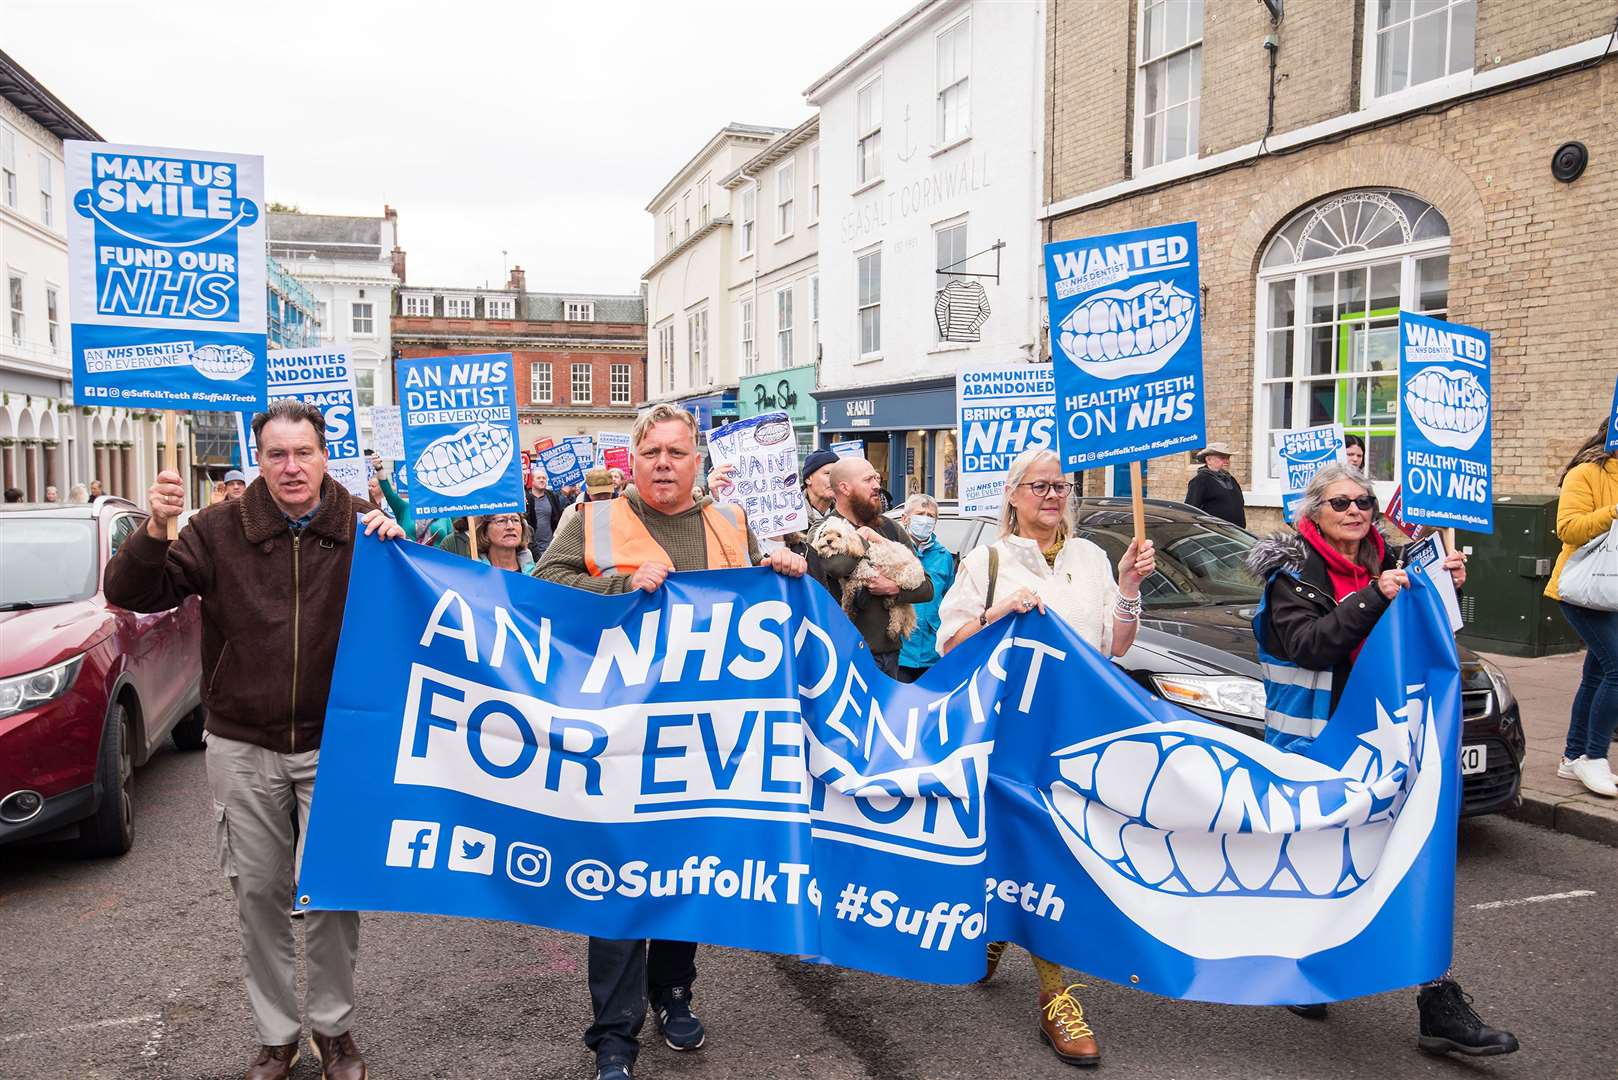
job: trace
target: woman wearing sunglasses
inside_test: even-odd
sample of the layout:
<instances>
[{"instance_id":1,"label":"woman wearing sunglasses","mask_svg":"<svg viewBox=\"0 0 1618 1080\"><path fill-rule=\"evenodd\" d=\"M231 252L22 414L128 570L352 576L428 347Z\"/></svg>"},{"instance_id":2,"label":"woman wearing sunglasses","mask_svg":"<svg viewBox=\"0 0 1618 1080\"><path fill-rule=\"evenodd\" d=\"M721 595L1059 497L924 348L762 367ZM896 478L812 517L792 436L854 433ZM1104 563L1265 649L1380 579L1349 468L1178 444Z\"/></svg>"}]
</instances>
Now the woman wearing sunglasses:
<instances>
[{"instance_id":1,"label":"woman wearing sunglasses","mask_svg":"<svg viewBox=\"0 0 1618 1080\"><path fill-rule=\"evenodd\" d=\"M1350 465L1334 464L1321 469L1310 482L1299 505L1296 535L1277 534L1259 542L1248 555L1248 570L1268 584L1254 621L1266 693L1266 741L1283 749L1301 749L1320 734L1346 686L1351 666L1382 614L1409 582L1397 550L1389 549L1376 527L1377 501L1365 475ZM1432 1053L1457 1052L1475 1056L1511 1053L1519 1047L1514 1035L1490 1028L1474 1010L1457 982L1447 976L1422 987L1418 994L1420 1048ZM1465 556L1457 551L1443 562L1458 588L1465 583ZM1310 1019L1324 1019L1328 1008L1323 1004L1288 1006L1292 1012Z\"/></svg>"},{"instance_id":2,"label":"woman wearing sunglasses","mask_svg":"<svg viewBox=\"0 0 1618 1080\"><path fill-rule=\"evenodd\" d=\"M532 534L531 527L522 515L513 512L479 518L476 528L479 560L494 567L534 577L538 565L533 559L528 547Z\"/></svg>"},{"instance_id":3,"label":"woman wearing sunglasses","mask_svg":"<svg viewBox=\"0 0 1618 1080\"><path fill-rule=\"evenodd\" d=\"M997 540L966 555L939 612L938 651L942 655L1000 618L1036 609L1058 615L1084 640L1108 657L1123 655L1135 639L1141 607L1141 584L1156 568L1150 540L1139 549L1132 542L1117 565L1117 581L1103 549L1075 534L1073 488L1054 451L1029 451L1015 460L1008 473ZM1092 1066L1100 1061L1099 1044L1058 964L1034 957L1039 982L1040 1034L1063 1062ZM1007 945L1003 941L989 944L986 981L993 976Z\"/></svg>"}]
</instances>

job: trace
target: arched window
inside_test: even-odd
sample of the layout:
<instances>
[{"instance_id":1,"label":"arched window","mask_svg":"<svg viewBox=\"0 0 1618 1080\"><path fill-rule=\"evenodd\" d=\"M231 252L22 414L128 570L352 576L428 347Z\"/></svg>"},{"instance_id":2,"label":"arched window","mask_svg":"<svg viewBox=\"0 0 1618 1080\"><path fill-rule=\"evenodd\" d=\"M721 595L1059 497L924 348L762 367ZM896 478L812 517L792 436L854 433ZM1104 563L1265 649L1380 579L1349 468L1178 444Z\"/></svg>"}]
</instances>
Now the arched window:
<instances>
[{"instance_id":1,"label":"arched window","mask_svg":"<svg viewBox=\"0 0 1618 1080\"><path fill-rule=\"evenodd\" d=\"M1401 308L1443 319L1447 313L1449 228L1437 208L1400 190L1370 189L1329 196L1297 213L1272 239L1261 260L1257 283L1254 451L1256 493L1279 497L1279 467L1273 449L1278 432L1336 422L1365 442L1367 471L1386 498L1394 484L1397 419L1397 317Z\"/></svg>"}]
</instances>

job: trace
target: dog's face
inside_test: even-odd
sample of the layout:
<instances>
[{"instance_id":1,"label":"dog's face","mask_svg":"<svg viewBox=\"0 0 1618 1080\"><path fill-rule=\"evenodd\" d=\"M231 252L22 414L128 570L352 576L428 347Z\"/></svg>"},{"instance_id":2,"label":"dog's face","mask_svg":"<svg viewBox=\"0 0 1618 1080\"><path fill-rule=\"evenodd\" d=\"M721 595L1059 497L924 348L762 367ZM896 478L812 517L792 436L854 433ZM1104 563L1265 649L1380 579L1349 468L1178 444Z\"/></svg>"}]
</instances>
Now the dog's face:
<instances>
[{"instance_id":1,"label":"dog's face","mask_svg":"<svg viewBox=\"0 0 1618 1080\"><path fill-rule=\"evenodd\" d=\"M816 535L813 546L822 556L847 555L862 557L865 552L865 546L852 524L841 518L833 517L826 520Z\"/></svg>"}]
</instances>

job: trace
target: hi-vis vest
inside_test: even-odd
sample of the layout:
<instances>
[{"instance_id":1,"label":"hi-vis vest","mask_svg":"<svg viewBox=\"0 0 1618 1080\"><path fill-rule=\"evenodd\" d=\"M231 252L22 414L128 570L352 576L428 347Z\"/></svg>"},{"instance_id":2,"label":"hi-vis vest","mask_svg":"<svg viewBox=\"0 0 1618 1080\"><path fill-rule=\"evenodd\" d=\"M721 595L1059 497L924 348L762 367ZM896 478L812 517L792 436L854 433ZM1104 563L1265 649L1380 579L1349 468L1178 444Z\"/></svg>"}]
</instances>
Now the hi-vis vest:
<instances>
[{"instance_id":1,"label":"hi-vis vest","mask_svg":"<svg viewBox=\"0 0 1618 1080\"><path fill-rule=\"evenodd\" d=\"M1300 741L1307 743L1322 732L1330 715L1333 672L1307 669L1292 661L1276 656L1267 649L1263 630L1268 597L1267 586L1263 598L1254 616L1253 625L1266 696L1265 741L1282 749Z\"/></svg>"},{"instance_id":2,"label":"hi-vis vest","mask_svg":"<svg viewBox=\"0 0 1618 1080\"><path fill-rule=\"evenodd\" d=\"M632 574L644 563L657 562L673 567L673 560L649 532L625 497L580 504L578 509L583 517L585 566L591 575ZM709 569L750 566L745 512L736 504L710 502L702 508Z\"/></svg>"}]
</instances>

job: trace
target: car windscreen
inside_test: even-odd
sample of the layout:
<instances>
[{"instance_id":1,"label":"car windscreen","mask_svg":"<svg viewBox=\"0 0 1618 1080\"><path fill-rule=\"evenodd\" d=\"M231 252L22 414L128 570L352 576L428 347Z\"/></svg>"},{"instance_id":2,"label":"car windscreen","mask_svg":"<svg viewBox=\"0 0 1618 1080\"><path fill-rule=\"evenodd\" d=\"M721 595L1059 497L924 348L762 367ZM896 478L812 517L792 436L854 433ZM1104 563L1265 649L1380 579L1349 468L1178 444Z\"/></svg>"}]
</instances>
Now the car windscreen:
<instances>
[{"instance_id":1,"label":"car windscreen","mask_svg":"<svg viewBox=\"0 0 1618 1080\"><path fill-rule=\"evenodd\" d=\"M95 522L90 520L0 515L0 611L51 605L88 598L98 591L98 562Z\"/></svg>"},{"instance_id":2,"label":"car windscreen","mask_svg":"<svg viewBox=\"0 0 1618 1080\"><path fill-rule=\"evenodd\" d=\"M1219 604L1258 603L1262 596L1262 585L1245 569L1244 558L1257 539L1251 534L1215 520L1149 522L1147 531L1156 551L1157 571L1142 586L1143 601L1149 609ZM1130 514L1123 513L1116 522L1096 522L1093 517L1081 524L1077 534L1101 546L1115 568L1133 536Z\"/></svg>"},{"instance_id":3,"label":"car windscreen","mask_svg":"<svg viewBox=\"0 0 1618 1080\"><path fill-rule=\"evenodd\" d=\"M936 539L952 554L960 555L964 554L963 548L979 525L978 519L941 516L936 525Z\"/></svg>"}]
</instances>

